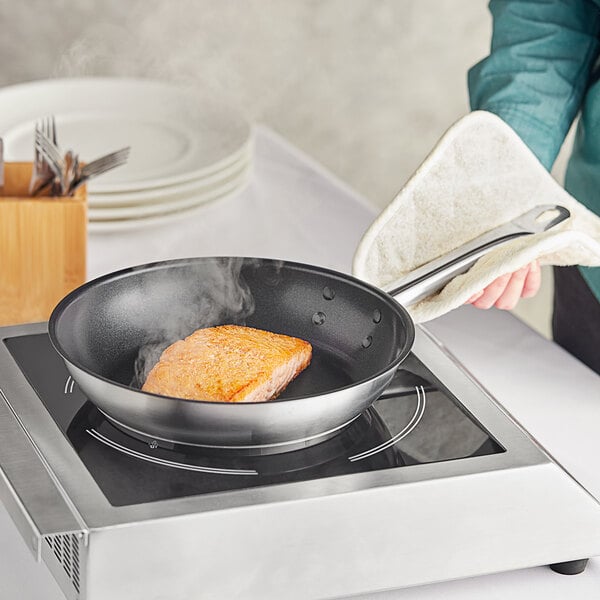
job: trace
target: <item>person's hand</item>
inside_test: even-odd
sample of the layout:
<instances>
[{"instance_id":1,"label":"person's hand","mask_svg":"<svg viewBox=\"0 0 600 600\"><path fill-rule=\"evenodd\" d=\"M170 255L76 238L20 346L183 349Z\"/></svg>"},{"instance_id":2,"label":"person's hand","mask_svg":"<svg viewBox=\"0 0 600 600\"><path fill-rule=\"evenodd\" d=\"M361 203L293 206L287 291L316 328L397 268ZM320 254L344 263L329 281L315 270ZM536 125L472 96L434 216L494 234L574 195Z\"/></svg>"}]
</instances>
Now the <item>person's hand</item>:
<instances>
[{"instance_id":1,"label":"person's hand","mask_svg":"<svg viewBox=\"0 0 600 600\"><path fill-rule=\"evenodd\" d=\"M512 273L505 274L494 281L483 290L473 295L467 302L478 308L484 309L488 309L494 306L500 309L509 310L515 307L520 298L528 298L534 296L539 290L541 283L541 271L538 262L534 261L528 265Z\"/></svg>"}]
</instances>

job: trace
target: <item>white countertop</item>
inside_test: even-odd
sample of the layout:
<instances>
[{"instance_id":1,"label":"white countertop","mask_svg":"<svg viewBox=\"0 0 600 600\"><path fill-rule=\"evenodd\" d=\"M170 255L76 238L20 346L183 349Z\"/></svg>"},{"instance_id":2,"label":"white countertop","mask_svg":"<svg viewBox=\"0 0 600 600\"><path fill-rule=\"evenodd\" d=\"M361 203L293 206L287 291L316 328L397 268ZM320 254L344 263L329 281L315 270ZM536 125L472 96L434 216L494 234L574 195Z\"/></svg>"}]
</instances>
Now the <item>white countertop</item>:
<instances>
[{"instance_id":1,"label":"white countertop","mask_svg":"<svg viewBox=\"0 0 600 600\"><path fill-rule=\"evenodd\" d=\"M231 255L273 257L317 264L349 272L354 248L375 213L356 193L265 128L257 129L254 176L247 188L234 196L199 208L176 223L128 232L90 236L88 251L90 277L134 264L194 255ZM593 494L600 499L600 472L595 461L600 454L600 378L552 343L548 342L508 313L464 307L427 326L464 363L471 372L542 445ZM591 560L584 574L571 577L558 575L543 567L362 596L379 600L488 599L588 600L600 597L600 558ZM64 600L61 591L43 564L36 564L4 509L0 503L0 600Z\"/></svg>"}]
</instances>

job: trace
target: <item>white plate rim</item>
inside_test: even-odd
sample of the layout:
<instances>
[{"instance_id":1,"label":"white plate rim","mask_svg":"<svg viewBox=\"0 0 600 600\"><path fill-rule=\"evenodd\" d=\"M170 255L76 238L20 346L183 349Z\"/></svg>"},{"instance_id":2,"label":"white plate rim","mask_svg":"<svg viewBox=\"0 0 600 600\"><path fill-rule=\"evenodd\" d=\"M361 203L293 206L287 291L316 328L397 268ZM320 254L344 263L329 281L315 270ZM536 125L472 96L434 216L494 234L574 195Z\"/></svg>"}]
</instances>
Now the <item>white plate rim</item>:
<instances>
[{"instance_id":1,"label":"white plate rim","mask_svg":"<svg viewBox=\"0 0 600 600\"><path fill-rule=\"evenodd\" d=\"M176 185L119 194L98 194L88 191L88 207L96 209L121 208L142 205L168 203L174 198L178 198L186 194L196 193L203 190L208 191L222 184L239 173L243 169L252 164L252 153L241 156L239 160L218 172L206 177Z\"/></svg>"},{"instance_id":2,"label":"white plate rim","mask_svg":"<svg viewBox=\"0 0 600 600\"><path fill-rule=\"evenodd\" d=\"M105 221L92 221L88 222L87 227L88 234L105 234L116 233L148 227L165 225L183 218L202 209L204 202L197 205L193 205L189 208L170 212L164 214L151 217L136 219L129 219ZM223 200L230 197L239 192L250 182L250 170L240 182L240 185L236 188L214 197L209 201Z\"/></svg>"},{"instance_id":3,"label":"white plate rim","mask_svg":"<svg viewBox=\"0 0 600 600\"><path fill-rule=\"evenodd\" d=\"M119 221L148 218L152 216L174 212L178 212L197 205L204 204L214 199L237 189L245 181L251 169L249 164L234 177L223 184L202 194L198 194L163 203L157 203L132 207L124 207L109 209L98 209L88 208L88 222L98 222Z\"/></svg>"}]
</instances>

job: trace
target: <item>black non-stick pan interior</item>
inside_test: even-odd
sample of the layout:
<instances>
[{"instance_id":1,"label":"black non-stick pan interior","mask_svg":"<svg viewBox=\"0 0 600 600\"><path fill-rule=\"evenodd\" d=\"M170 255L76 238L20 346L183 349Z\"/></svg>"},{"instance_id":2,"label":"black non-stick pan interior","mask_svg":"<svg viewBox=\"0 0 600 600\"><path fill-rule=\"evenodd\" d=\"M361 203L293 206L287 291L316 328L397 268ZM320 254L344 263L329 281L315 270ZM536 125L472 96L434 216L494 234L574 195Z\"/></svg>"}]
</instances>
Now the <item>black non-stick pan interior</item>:
<instances>
[{"instance_id":1,"label":"black non-stick pan interior","mask_svg":"<svg viewBox=\"0 0 600 600\"><path fill-rule=\"evenodd\" d=\"M403 358L412 342L412 324L406 312L385 294L357 280L326 269L293 263L261 259L217 258L200 258L166 262L125 270L90 282L64 299L55 310L50 323L51 335L64 357L84 370L119 384L138 387L165 347L201 327L235 323L302 338L313 345L312 365L282 394L282 398L317 395L360 382L375 376Z\"/></svg>"}]
</instances>

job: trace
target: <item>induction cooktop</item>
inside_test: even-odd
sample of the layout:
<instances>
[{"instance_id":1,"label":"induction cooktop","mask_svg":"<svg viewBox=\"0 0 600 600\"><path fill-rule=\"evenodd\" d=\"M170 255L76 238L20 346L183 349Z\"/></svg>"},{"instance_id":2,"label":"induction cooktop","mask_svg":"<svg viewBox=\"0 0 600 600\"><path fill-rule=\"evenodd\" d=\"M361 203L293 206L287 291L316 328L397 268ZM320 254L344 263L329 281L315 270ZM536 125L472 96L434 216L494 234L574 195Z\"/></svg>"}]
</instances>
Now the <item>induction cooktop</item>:
<instances>
[{"instance_id":1,"label":"induction cooktop","mask_svg":"<svg viewBox=\"0 0 600 600\"><path fill-rule=\"evenodd\" d=\"M221 491L299 481L484 455L504 450L413 353L405 360L388 390L373 406L336 436L317 445L291 452L261 456L243 456L238 451L212 450L172 444L165 446L162 442L148 438L137 439L117 428L85 397L69 374L62 360L53 348L46 333L7 338L4 343L54 421L73 448L111 504L116 505L134 504Z\"/></svg>"},{"instance_id":2,"label":"induction cooktop","mask_svg":"<svg viewBox=\"0 0 600 600\"><path fill-rule=\"evenodd\" d=\"M50 344L45 324L0 328L0 497L36 558L46 563L68 598L134 600L151 598L188 599L192 589L195 598L333 598L537 565L552 565L561 573L582 571L586 557L600 554L600 504L542 449L429 333L418 327L414 348L383 395L364 413L335 436L306 448L275 454L253 454L172 444L119 430L85 397Z\"/></svg>"}]
</instances>

